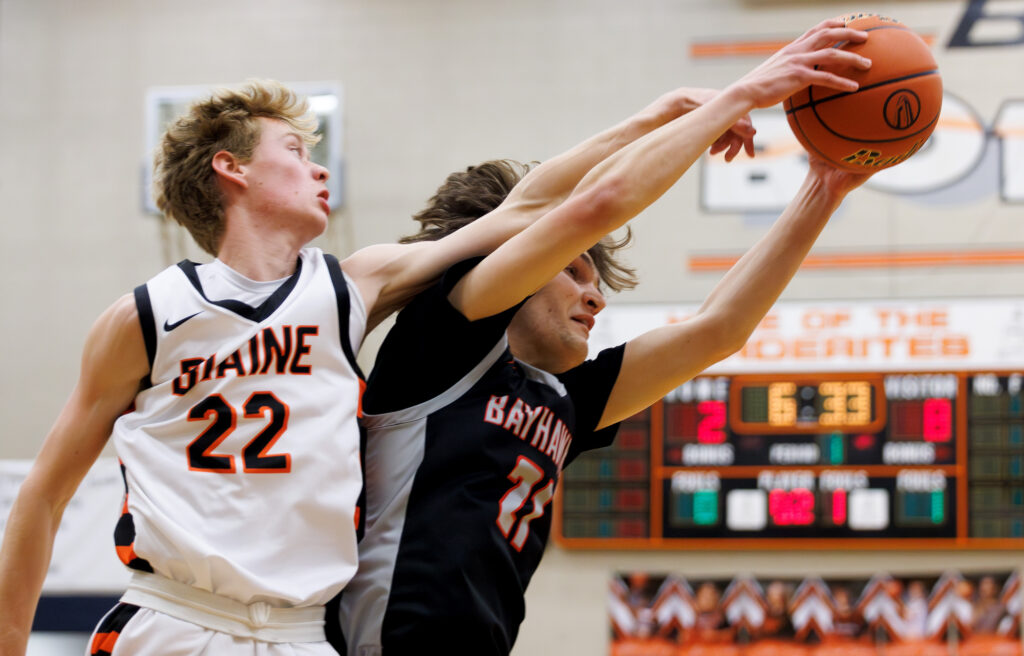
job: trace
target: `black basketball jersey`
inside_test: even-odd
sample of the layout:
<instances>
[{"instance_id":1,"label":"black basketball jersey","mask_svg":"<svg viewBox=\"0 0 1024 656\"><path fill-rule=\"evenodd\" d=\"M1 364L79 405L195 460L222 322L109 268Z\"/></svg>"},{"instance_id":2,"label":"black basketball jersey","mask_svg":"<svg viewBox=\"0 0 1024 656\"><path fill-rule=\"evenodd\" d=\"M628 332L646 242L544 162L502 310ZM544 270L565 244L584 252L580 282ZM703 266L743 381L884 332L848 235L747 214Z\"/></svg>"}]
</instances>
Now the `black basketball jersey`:
<instances>
[{"instance_id":1,"label":"black basketball jersey","mask_svg":"<svg viewBox=\"0 0 1024 656\"><path fill-rule=\"evenodd\" d=\"M446 299L452 287L478 260L454 266L437 285L418 296L400 314L381 347L364 396L364 419L368 432L366 463L367 507L366 533L360 544L360 569L341 597L341 618L351 656L397 655L437 648L451 654L509 654L523 617L525 589L542 556L550 528L551 502L562 468L581 451L611 444L618 426L594 431L621 366L623 347L605 350L596 358L558 377L513 359L508 349L504 331L518 308L470 323Z\"/></svg>"}]
</instances>

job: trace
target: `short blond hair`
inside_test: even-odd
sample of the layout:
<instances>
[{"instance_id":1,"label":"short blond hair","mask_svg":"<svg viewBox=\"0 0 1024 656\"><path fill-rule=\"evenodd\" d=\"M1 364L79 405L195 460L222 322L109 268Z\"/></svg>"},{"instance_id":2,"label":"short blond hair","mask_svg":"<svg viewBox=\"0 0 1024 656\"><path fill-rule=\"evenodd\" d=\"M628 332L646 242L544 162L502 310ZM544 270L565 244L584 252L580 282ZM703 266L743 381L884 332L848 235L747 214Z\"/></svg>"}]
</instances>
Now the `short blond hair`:
<instances>
[{"instance_id":1,"label":"short blond hair","mask_svg":"<svg viewBox=\"0 0 1024 656\"><path fill-rule=\"evenodd\" d=\"M282 120L298 132L310 148L318 142L317 121L306 99L280 83L272 80L250 80L241 87L220 89L207 98L196 102L167 128L154 162L154 194L157 207L167 216L186 228L200 247L216 257L224 230L224 202L212 165L214 154L226 150L243 162L248 162L259 142L261 117Z\"/></svg>"}]
</instances>

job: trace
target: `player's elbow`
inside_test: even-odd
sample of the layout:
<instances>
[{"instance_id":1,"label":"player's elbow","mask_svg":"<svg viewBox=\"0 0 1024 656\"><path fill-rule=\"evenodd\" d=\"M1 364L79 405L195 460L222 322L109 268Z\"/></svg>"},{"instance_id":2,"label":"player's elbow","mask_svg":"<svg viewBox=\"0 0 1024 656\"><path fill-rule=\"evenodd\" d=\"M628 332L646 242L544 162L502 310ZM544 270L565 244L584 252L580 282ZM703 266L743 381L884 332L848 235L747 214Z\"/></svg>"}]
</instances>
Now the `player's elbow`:
<instances>
[{"instance_id":1,"label":"player's elbow","mask_svg":"<svg viewBox=\"0 0 1024 656\"><path fill-rule=\"evenodd\" d=\"M577 196L577 205L580 217L585 219L588 225L601 231L602 236L618 227L636 213L632 211L633 204L631 196L630 187L625 178L619 175L606 175L599 182Z\"/></svg>"},{"instance_id":2,"label":"player's elbow","mask_svg":"<svg viewBox=\"0 0 1024 656\"><path fill-rule=\"evenodd\" d=\"M749 326L720 314L714 314L703 318L708 324L708 332L715 337L707 342L711 350L709 355L715 363L729 357L742 349L751 335L755 326Z\"/></svg>"}]
</instances>

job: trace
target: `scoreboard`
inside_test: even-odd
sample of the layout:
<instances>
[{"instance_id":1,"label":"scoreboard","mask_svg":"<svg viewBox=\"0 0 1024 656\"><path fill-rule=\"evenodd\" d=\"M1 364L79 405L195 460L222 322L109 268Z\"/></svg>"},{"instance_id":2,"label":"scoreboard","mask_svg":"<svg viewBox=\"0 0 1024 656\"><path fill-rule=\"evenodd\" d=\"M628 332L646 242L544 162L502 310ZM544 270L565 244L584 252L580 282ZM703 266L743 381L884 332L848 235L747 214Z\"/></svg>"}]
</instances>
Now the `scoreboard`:
<instances>
[{"instance_id":1,"label":"scoreboard","mask_svg":"<svg viewBox=\"0 0 1024 656\"><path fill-rule=\"evenodd\" d=\"M656 405L623 423L615 447L583 453L563 474L563 489L559 506L562 544L575 546L610 546L610 541L637 540L655 545L708 547L722 540L745 539L811 538L847 541L853 546L893 547L896 541L930 540L931 546L1024 547L1024 372L902 372L881 374L751 375L700 377L683 385Z\"/></svg>"},{"instance_id":2,"label":"scoreboard","mask_svg":"<svg viewBox=\"0 0 1024 656\"><path fill-rule=\"evenodd\" d=\"M595 548L846 548L1024 548L1024 369L1014 370L899 370L707 374L691 380L648 409L624 422L613 447L584 453L563 472L561 490L556 500L556 538L564 547Z\"/></svg>"}]
</instances>

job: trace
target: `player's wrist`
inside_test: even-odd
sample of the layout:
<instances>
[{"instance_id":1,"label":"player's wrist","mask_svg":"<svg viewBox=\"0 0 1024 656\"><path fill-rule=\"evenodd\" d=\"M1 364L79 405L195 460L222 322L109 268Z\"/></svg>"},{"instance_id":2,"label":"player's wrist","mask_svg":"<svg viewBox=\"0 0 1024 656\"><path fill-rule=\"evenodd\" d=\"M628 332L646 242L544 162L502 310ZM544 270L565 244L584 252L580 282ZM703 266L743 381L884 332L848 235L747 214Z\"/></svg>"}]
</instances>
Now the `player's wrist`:
<instances>
[{"instance_id":1,"label":"player's wrist","mask_svg":"<svg viewBox=\"0 0 1024 656\"><path fill-rule=\"evenodd\" d=\"M708 106L715 105L715 116L726 116L730 118L730 125L740 118L758 107L758 96L752 83L741 79L725 88L716 96L704 104Z\"/></svg>"}]
</instances>

